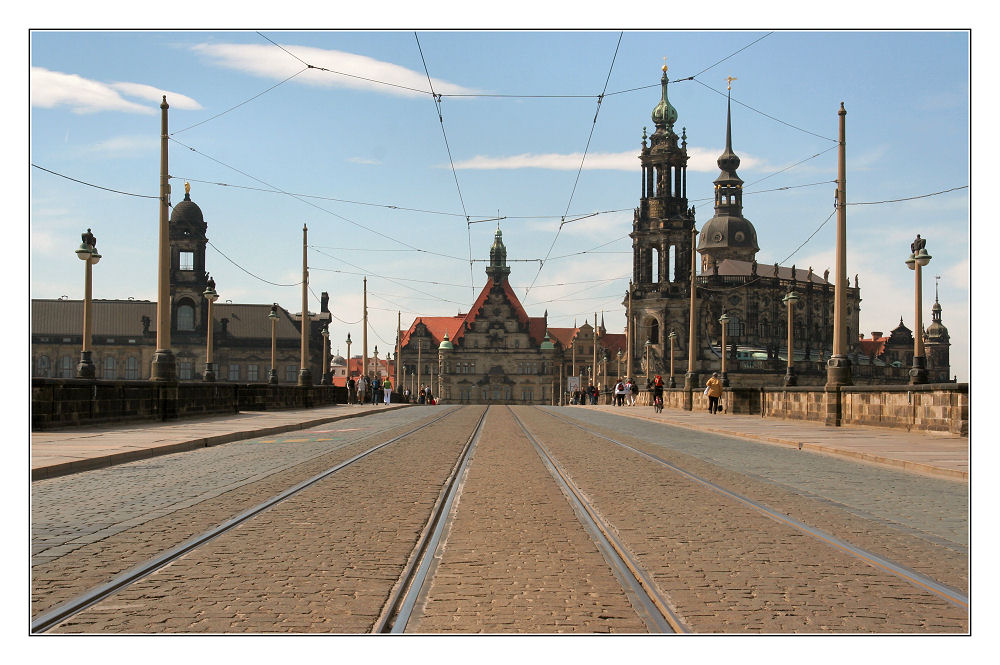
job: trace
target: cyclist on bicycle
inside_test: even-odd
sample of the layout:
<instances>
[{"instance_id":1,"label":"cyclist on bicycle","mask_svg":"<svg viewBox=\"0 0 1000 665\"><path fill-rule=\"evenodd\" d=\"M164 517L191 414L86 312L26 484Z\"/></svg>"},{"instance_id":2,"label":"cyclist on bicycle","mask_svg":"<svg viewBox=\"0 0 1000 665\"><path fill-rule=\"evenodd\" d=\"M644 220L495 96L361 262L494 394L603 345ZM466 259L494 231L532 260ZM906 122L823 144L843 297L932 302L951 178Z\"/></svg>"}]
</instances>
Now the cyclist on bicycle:
<instances>
[{"instance_id":1,"label":"cyclist on bicycle","mask_svg":"<svg viewBox=\"0 0 1000 665\"><path fill-rule=\"evenodd\" d=\"M656 410L658 412L663 409L663 394L664 384L661 376L656 374L653 384L653 403Z\"/></svg>"}]
</instances>

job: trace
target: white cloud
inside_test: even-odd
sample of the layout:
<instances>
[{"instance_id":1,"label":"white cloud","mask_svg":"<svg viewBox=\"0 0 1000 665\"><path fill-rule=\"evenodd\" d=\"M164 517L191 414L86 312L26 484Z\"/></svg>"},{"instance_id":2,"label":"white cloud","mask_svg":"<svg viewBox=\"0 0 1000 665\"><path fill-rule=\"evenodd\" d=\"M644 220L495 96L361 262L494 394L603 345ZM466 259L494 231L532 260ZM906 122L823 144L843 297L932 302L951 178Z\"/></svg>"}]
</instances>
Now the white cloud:
<instances>
[{"instance_id":1,"label":"white cloud","mask_svg":"<svg viewBox=\"0 0 1000 665\"><path fill-rule=\"evenodd\" d=\"M569 153L548 153L540 154L524 153L516 155L496 157L481 155L455 163L455 169L478 170L507 170L527 168L576 171L583 160L583 170L614 170L635 172L638 166L638 151L630 150L617 153L587 153L585 161L583 152ZM693 147L689 151L688 170L700 172L718 172L717 157L723 150ZM763 165L760 160L747 156L741 156L741 168L750 170L759 168ZM450 168L450 165L441 165L441 168Z\"/></svg>"},{"instance_id":2,"label":"white cloud","mask_svg":"<svg viewBox=\"0 0 1000 665\"><path fill-rule=\"evenodd\" d=\"M194 100L182 95L143 84L122 82L109 84L85 78L78 75L52 71L39 67L31 67L31 106L41 108L54 108L64 106L79 114L112 111L147 114L157 113L158 104L163 94L179 101L179 109L202 108ZM124 95L155 102L156 104L141 104L125 99Z\"/></svg>"},{"instance_id":3,"label":"white cloud","mask_svg":"<svg viewBox=\"0 0 1000 665\"><path fill-rule=\"evenodd\" d=\"M191 98L175 92L167 92L159 88L145 84L124 82L117 82L109 85L114 89L128 96L154 102L159 106L165 94L171 109L194 110L199 110L203 108L198 102Z\"/></svg>"},{"instance_id":4,"label":"white cloud","mask_svg":"<svg viewBox=\"0 0 1000 665\"><path fill-rule=\"evenodd\" d=\"M85 148L85 152L117 157L158 150L160 138L156 136L117 136L91 145Z\"/></svg>"},{"instance_id":5,"label":"white cloud","mask_svg":"<svg viewBox=\"0 0 1000 665\"><path fill-rule=\"evenodd\" d=\"M369 158L354 157L350 157L346 161L353 163L365 165L380 165L382 164L381 160Z\"/></svg>"},{"instance_id":6,"label":"white cloud","mask_svg":"<svg viewBox=\"0 0 1000 665\"><path fill-rule=\"evenodd\" d=\"M410 97L429 93L426 73L356 54L312 47L285 44L280 48L270 45L234 44L200 44L191 47L197 52L211 59L216 65L271 79L282 80L302 70L305 62L315 67L297 76L296 81L320 87L345 87ZM434 92L442 94L470 94L478 91L432 77Z\"/></svg>"}]
</instances>

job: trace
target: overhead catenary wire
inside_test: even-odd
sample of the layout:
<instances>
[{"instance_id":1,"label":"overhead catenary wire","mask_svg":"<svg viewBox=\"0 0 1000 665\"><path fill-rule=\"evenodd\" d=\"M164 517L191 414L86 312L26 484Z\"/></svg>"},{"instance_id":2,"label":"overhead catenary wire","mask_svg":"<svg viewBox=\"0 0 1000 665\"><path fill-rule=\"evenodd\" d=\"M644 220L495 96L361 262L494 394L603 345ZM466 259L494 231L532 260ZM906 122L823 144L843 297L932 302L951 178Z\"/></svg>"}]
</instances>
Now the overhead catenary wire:
<instances>
[{"instance_id":1,"label":"overhead catenary wire","mask_svg":"<svg viewBox=\"0 0 1000 665\"><path fill-rule=\"evenodd\" d=\"M170 133L171 136L184 132L221 117L242 106L262 96L298 76L309 68L306 67L254 96L219 113L199 122L179 130Z\"/></svg>"},{"instance_id":2,"label":"overhead catenary wire","mask_svg":"<svg viewBox=\"0 0 1000 665\"><path fill-rule=\"evenodd\" d=\"M119 194L135 197L154 199L159 199L160 197L156 195L145 195L122 191L98 185L71 177L43 167L31 162L31 166L38 169L65 179L94 188Z\"/></svg>"},{"instance_id":3,"label":"overhead catenary wire","mask_svg":"<svg viewBox=\"0 0 1000 665\"><path fill-rule=\"evenodd\" d=\"M417 33L413 32L416 43L432 95L448 157L462 209L467 221L467 231L469 256L470 284L473 294L475 293L473 268L472 262L471 229L468 224L469 216L467 212L458 177L444 124L441 101L441 97L434 92L432 81Z\"/></svg>"},{"instance_id":4,"label":"overhead catenary wire","mask_svg":"<svg viewBox=\"0 0 1000 665\"><path fill-rule=\"evenodd\" d=\"M584 152L580 163L563 217L555 236L547 251L545 256L539 263L539 267L532 282L532 286L544 268L545 262L551 254L564 225L567 223L565 219L571 206L593 136L603 100L614 66L624 33L620 31L619 36L602 92L597 99L597 105ZM525 291L525 298L530 293L531 284Z\"/></svg>"},{"instance_id":5,"label":"overhead catenary wire","mask_svg":"<svg viewBox=\"0 0 1000 665\"><path fill-rule=\"evenodd\" d=\"M413 250L451 259L464 261L465 259L416 247L397 238L381 232L325 208L294 194L281 189L246 172L241 170L183 143L174 137L169 138L183 147L212 161L274 189L285 195L295 199L325 213L347 222L353 225Z\"/></svg>"},{"instance_id":6,"label":"overhead catenary wire","mask_svg":"<svg viewBox=\"0 0 1000 665\"><path fill-rule=\"evenodd\" d=\"M227 255L210 241L206 241L208 245L220 254L224 258L246 274L260 281L274 286L287 287L299 286L303 283L301 280L295 283L283 284L270 281L259 276L246 269Z\"/></svg>"}]
</instances>

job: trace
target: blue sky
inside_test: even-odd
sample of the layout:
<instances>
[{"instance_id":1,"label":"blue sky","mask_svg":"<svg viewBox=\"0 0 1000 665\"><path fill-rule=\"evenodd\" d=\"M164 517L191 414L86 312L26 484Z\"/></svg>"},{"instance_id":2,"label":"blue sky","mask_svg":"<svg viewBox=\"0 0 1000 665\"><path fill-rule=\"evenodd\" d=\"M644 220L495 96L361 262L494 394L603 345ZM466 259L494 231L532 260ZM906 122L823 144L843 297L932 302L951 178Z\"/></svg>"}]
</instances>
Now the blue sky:
<instances>
[{"instance_id":1,"label":"blue sky","mask_svg":"<svg viewBox=\"0 0 1000 665\"><path fill-rule=\"evenodd\" d=\"M611 332L624 329L622 302L631 268L630 219L640 196L637 150L659 96L660 68L666 55L671 79L670 94L691 152L688 193L699 227L712 217L712 185L725 138L726 76L733 76L733 143L745 184L744 214L757 228L760 262L833 270L835 217L816 230L833 212L838 107L843 100L847 113L848 261L862 288L861 330L889 332L901 320L913 328L913 273L903 264L916 232L926 237L933 260L924 273L924 317L927 326L938 274L941 302L952 339L952 373L968 380L970 263L969 40L967 32L646 31L579 31L415 31L313 32L262 29L258 32L38 31L30 34L30 162L43 168L132 196L88 186L30 168L30 290L32 298L82 297L82 265L73 255L81 232L92 227L104 258L94 271L94 297L156 299L157 207L159 177L159 98L166 93L170 109L172 201L180 201L187 180L208 224L207 264L224 302L277 302L292 311L300 310L299 286L301 272L302 225L309 225L311 309L317 310L320 291L330 292L335 351L349 332L360 341L362 274L368 275L371 346L392 347L398 309L405 329L416 315L453 315L466 310L485 281L484 267L497 222L466 223L499 215L512 271L510 280L531 316L548 310L550 326L572 326L602 312ZM441 104L428 95L428 72ZM865 204L944 192L894 203ZM562 226L559 220L597 214Z\"/></svg>"}]
</instances>

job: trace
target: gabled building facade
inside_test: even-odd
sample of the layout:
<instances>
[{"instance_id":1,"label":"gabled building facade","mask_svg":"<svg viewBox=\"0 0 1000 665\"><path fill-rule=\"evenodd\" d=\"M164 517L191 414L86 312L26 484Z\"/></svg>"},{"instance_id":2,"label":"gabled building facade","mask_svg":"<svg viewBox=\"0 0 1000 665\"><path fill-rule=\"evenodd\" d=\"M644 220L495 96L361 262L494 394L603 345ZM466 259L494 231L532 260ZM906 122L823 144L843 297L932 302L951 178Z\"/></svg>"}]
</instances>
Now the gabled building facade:
<instances>
[{"instance_id":1,"label":"gabled building facade","mask_svg":"<svg viewBox=\"0 0 1000 665\"><path fill-rule=\"evenodd\" d=\"M236 304L221 299L212 305L212 321L208 322L208 303L204 294L210 278L206 264L207 228L201 208L192 201L187 184L184 199L175 205L169 219L171 320L171 342L179 381L199 381L203 379L207 349L206 338L209 324L213 326L213 358L217 382L266 383L271 366L272 304ZM92 303L92 356L97 380L149 380L156 343L156 301L94 299ZM66 299L32 299L31 348L32 377L75 378L83 337L83 301ZM297 384L300 367L301 313L292 313L277 305L274 329L276 344L275 363L279 384ZM315 385L321 382L324 338L321 333L331 319L326 292L322 293L320 313L309 313L309 363Z\"/></svg>"}]
</instances>

